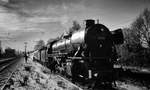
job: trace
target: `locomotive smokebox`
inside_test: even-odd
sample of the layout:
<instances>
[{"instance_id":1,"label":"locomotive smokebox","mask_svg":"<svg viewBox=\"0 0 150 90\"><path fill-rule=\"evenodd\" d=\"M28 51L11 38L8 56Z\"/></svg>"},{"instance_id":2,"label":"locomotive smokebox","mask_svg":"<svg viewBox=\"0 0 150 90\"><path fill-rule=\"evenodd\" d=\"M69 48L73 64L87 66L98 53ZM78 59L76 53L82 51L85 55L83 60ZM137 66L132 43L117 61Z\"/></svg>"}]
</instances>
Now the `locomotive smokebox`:
<instances>
[{"instance_id":1,"label":"locomotive smokebox","mask_svg":"<svg viewBox=\"0 0 150 90\"><path fill-rule=\"evenodd\" d=\"M95 24L95 20L91 19L87 19L86 21L85 19L86 24L86 28L87 28L94 25Z\"/></svg>"}]
</instances>

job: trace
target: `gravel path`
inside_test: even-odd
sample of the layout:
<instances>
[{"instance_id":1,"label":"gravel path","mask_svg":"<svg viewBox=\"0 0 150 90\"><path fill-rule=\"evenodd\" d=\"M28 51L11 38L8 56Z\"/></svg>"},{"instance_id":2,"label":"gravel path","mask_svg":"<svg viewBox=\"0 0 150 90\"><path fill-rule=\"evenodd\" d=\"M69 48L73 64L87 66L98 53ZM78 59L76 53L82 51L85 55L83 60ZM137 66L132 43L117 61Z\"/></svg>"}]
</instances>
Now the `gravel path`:
<instances>
[{"instance_id":1,"label":"gravel path","mask_svg":"<svg viewBox=\"0 0 150 90\"><path fill-rule=\"evenodd\" d=\"M6 90L83 90L73 85L72 84L72 83L66 81L61 78L60 79L57 75L51 74L50 70L42 66L41 64L34 62L30 59L29 59L28 63L22 64L20 68L18 68L16 72L12 75L12 77L8 83L5 89Z\"/></svg>"}]
</instances>

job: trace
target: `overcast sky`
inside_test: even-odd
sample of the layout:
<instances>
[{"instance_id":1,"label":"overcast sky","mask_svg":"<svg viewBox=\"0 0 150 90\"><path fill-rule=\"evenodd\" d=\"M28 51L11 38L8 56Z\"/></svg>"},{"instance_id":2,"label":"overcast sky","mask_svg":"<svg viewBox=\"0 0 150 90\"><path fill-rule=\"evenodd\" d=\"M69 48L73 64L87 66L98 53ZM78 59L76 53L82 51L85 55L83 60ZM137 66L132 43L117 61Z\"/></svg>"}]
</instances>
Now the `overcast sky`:
<instances>
[{"instance_id":1,"label":"overcast sky","mask_svg":"<svg viewBox=\"0 0 150 90\"><path fill-rule=\"evenodd\" d=\"M110 30L115 30L113 29L128 27L135 19L141 12L145 7L150 8L150 0L1 0L0 3L0 40L2 40L3 48L6 47L11 47L17 49L24 49L24 41L28 42L28 49L32 49L37 40L42 39L46 42L49 38L54 38L60 35L64 32L68 30L68 29L71 25L72 20L76 20L81 24L83 24L83 20L91 18L94 19L99 19L101 23L107 26Z\"/></svg>"}]
</instances>

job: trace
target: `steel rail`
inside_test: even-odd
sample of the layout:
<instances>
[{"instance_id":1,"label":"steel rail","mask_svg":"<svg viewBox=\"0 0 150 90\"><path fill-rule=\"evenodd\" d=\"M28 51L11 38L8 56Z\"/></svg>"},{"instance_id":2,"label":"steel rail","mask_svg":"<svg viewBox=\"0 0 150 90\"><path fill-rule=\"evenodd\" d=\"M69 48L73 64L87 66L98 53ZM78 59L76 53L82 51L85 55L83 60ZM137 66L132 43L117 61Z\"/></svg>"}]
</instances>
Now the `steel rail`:
<instances>
[{"instance_id":1,"label":"steel rail","mask_svg":"<svg viewBox=\"0 0 150 90\"><path fill-rule=\"evenodd\" d=\"M0 64L2 62L8 61L16 58L14 57L11 58L3 59L0 60Z\"/></svg>"},{"instance_id":2,"label":"steel rail","mask_svg":"<svg viewBox=\"0 0 150 90\"><path fill-rule=\"evenodd\" d=\"M0 90L4 90L6 85L14 73L17 69L17 66L18 68L20 64L19 63L15 66L16 67L11 70L8 69L7 71L12 73L9 74L7 78L6 76L6 82L4 79L4 86L3 84ZM6 67L8 67L15 63L16 62L18 61L14 60L14 62L13 62ZM13 72L11 72L11 71L12 71Z\"/></svg>"},{"instance_id":3,"label":"steel rail","mask_svg":"<svg viewBox=\"0 0 150 90\"><path fill-rule=\"evenodd\" d=\"M1 67L0 72L9 66L15 62L15 60L10 63L4 66L2 66L2 69ZM12 60L11 58L10 60Z\"/></svg>"}]
</instances>

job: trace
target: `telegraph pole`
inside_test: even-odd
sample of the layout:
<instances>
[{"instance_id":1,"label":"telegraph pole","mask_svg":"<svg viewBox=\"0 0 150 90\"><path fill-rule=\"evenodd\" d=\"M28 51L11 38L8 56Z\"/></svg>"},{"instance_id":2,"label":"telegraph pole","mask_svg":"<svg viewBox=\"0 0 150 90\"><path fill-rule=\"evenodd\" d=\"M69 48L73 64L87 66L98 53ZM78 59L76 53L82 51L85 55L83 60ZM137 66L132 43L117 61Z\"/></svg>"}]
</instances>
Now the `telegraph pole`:
<instances>
[{"instance_id":1,"label":"telegraph pole","mask_svg":"<svg viewBox=\"0 0 150 90\"><path fill-rule=\"evenodd\" d=\"M0 41L0 58L2 54L2 48L1 39Z\"/></svg>"},{"instance_id":2,"label":"telegraph pole","mask_svg":"<svg viewBox=\"0 0 150 90\"><path fill-rule=\"evenodd\" d=\"M25 60L27 64L27 51L26 53L27 49L26 51L27 47L27 42L24 42L25 46Z\"/></svg>"},{"instance_id":3,"label":"telegraph pole","mask_svg":"<svg viewBox=\"0 0 150 90\"><path fill-rule=\"evenodd\" d=\"M24 42L25 46L25 53L26 55L27 43L28 42Z\"/></svg>"}]
</instances>

